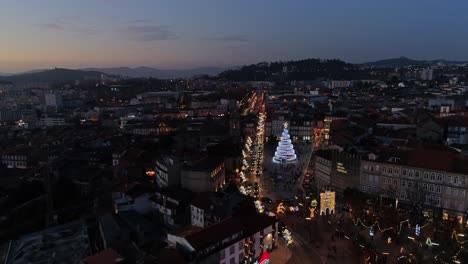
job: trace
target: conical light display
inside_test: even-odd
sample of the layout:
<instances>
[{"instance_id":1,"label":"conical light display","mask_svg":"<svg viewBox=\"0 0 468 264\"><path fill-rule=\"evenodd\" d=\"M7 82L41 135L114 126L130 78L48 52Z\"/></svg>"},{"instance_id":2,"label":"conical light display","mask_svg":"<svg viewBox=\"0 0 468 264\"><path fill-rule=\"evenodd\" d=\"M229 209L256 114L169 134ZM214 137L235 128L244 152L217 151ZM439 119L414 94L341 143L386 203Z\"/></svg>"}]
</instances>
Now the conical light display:
<instances>
[{"instance_id":1,"label":"conical light display","mask_svg":"<svg viewBox=\"0 0 468 264\"><path fill-rule=\"evenodd\" d=\"M296 161L297 159L294 148L291 142L290 136L287 127L287 122L286 124L285 122L283 131L274 156L273 158L273 162L276 163L292 163Z\"/></svg>"}]
</instances>

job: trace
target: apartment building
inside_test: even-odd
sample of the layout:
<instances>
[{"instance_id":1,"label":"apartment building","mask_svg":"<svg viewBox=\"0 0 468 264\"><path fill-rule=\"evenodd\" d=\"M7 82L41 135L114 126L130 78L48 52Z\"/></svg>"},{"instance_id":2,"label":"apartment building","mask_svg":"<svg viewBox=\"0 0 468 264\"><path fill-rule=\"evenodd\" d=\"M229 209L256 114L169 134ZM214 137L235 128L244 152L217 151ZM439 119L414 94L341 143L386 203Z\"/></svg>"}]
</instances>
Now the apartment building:
<instances>
[{"instance_id":1,"label":"apartment building","mask_svg":"<svg viewBox=\"0 0 468 264\"><path fill-rule=\"evenodd\" d=\"M445 150L414 149L409 151L389 152L384 152L377 154L371 153L361 161L361 168L360 189L364 192L391 198L397 199L402 202L410 203L441 212L444 218L457 218L460 222L466 221L468 210L468 202L466 194L468 171L468 160L458 155L458 153Z\"/></svg>"},{"instance_id":2,"label":"apartment building","mask_svg":"<svg viewBox=\"0 0 468 264\"><path fill-rule=\"evenodd\" d=\"M360 155L353 153L349 153L345 151L335 150L320 150L315 152L314 167L316 188L321 191L335 191L340 198L346 188L357 188L359 185L360 163Z\"/></svg>"},{"instance_id":3,"label":"apartment building","mask_svg":"<svg viewBox=\"0 0 468 264\"><path fill-rule=\"evenodd\" d=\"M194 192L216 191L220 190L225 183L225 164L223 158L207 157L191 164L187 164L182 170L181 175L181 187Z\"/></svg>"}]
</instances>

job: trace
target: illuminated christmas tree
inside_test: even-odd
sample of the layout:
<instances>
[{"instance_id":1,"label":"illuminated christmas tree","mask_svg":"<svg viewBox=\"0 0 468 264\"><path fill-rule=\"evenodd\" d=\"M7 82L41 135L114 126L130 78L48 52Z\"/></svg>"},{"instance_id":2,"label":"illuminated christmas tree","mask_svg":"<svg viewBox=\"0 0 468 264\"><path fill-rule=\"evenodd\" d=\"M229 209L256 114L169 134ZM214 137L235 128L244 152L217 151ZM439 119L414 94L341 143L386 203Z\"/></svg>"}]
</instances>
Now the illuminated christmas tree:
<instances>
[{"instance_id":1,"label":"illuminated christmas tree","mask_svg":"<svg viewBox=\"0 0 468 264\"><path fill-rule=\"evenodd\" d=\"M288 124L286 123L285 122L283 131L274 156L273 158L273 162L282 164L287 163L292 163L296 161L297 159L294 148L291 142L290 136L287 128Z\"/></svg>"}]
</instances>

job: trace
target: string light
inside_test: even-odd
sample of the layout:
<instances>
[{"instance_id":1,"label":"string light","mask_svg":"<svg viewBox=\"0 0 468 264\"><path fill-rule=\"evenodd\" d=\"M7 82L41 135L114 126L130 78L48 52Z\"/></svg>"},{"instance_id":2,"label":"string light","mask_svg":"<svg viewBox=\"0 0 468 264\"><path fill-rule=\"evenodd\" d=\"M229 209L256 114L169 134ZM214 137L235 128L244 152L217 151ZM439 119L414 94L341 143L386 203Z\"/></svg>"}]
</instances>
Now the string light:
<instances>
[{"instance_id":1,"label":"string light","mask_svg":"<svg viewBox=\"0 0 468 264\"><path fill-rule=\"evenodd\" d=\"M464 237L464 234L459 234L454 230L451 235L452 239L453 239L457 242L460 247L456 254L452 257L453 262L456 263L460 263L458 259L459 254L464 250L463 246L468 240L460 241L459 237ZM368 229L373 228L371 227L376 226L380 232L383 232L395 229L392 227L382 229L378 221L375 221L373 225L368 225L370 226L365 225L362 220L359 218L356 220L352 219L354 225L356 226L359 224L364 227ZM403 225L406 224L410 229L411 227L410 223L408 218L407 220L401 221L399 225L399 229L397 233L399 235L401 232ZM433 223L432 220L431 220L422 226L417 225L417 226L413 229L418 230L419 227L419 231L424 228L428 226L429 224ZM440 255L435 255L434 259L439 261L444 264L451 264L451 263L443 261L444 260L439 259ZM433 244L429 237L426 244L429 246L435 245L439 245L440 244L434 243Z\"/></svg>"}]
</instances>

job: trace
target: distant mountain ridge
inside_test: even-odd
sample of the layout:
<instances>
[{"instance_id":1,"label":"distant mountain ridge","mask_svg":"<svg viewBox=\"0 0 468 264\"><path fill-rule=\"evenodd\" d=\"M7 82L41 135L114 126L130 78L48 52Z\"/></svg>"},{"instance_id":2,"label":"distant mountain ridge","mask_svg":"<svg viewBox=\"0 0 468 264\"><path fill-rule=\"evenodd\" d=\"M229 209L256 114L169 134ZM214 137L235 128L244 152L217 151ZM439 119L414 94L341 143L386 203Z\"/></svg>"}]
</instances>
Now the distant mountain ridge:
<instances>
[{"instance_id":1,"label":"distant mountain ridge","mask_svg":"<svg viewBox=\"0 0 468 264\"><path fill-rule=\"evenodd\" d=\"M368 65L378 67L399 67L414 66L433 65L437 64L454 65L459 65L468 64L468 61L452 61L443 59L433 60L415 60L405 57L398 57L400 58L395 58L387 59L371 62L364 63L364 65Z\"/></svg>"},{"instance_id":2,"label":"distant mountain ridge","mask_svg":"<svg viewBox=\"0 0 468 264\"><path fill-rule=\"evenodd\" d=\"M215 76L224 71L235 67L218 68L220 67L206 67L190 69L182 70L173 70L169 69L165 70L142 66L133 68L129 67L122 67L100 68L86 68L80 70L91 71L95 71L102 72L107 74L125 76L123 77L142 78L157 78L161 79L180 78L189 78L198 75L204 75Z\"/></svg>"},{"instance_id":3,"label":"distant mountain ridge","mask_svg":"<svg viewBox=\"0 0 468 264\"><path fill-rule=\"evenodd\" d=\"M15 74L17 75L0 76L0 81L4 81L11 82L16 84L31 83L50 83L65 82L77 80L93 79L97 79L101 77L102 72L92 71L72 70L70 69L56 68L54 69L46 70L30 71L29 73Z\"/></svg>"}]
</instances>

